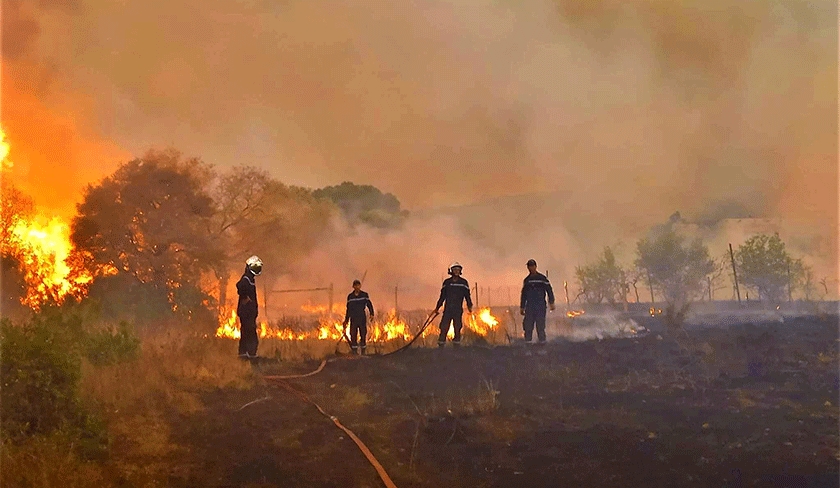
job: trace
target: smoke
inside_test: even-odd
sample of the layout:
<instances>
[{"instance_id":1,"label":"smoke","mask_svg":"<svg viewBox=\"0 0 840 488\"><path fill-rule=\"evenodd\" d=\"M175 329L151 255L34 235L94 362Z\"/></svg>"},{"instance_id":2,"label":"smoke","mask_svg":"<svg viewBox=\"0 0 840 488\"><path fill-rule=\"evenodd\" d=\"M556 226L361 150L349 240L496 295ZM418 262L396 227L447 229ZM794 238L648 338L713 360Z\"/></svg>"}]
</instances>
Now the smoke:
<instances>
[{"instance_id":1,"label":"smoke","mask_svg":"<svg viewBox=\"0 0 840 488\"><path fill-rule=\"evenodd\" d=\"M546 336L548 340L562 339L573 342L580 342L594 340L600 340L612 338L627 338L640 337L648 332L646 328L638 324L635 320L621 317L617 314L604 313L595 315L586 314L577 318L571 323L561 320L548 318L549 322L555 322L546 326Z\"/></svg>"},{"instance_id":2,"label":"smoke","mask_svg":"<svg viewBox=\"0 0 840 488\"><path fill-rule=\"evenodd\" d=\"M411 217L400 231L376 229L364 226L351 230L341 218L334 219L330 235L305 258L292 263L290 272L270 285L274 289L300 289L335 286L335 300L341 310L344 294L350 292L352 280L363 279L363 289L370 293L375 306L383 310L398 307L402 309L433 308L439 296L442 280L448 277L446 271L451 263L457 261L463 266L463 275L472 286L479 284L479 305L518 305L521 283L527 272L525 261L535 255L542 270L548 269L550 277L571 275L577 252L571 238L554 229L534 232L529 238L513 243L504 253L465 234L458 221L450 217ZM304 295L300 298L289 296L273 299L283 304L311 300L323 304L326 296L322 293ZM282 260L282 256L269 256L265 261ZM558 294L562 294L562 280L555 286ZM545 244L554 251L546 251Z\"/></svg>"},{"instance_id":3,"label":"smoke","mask_svg":"<svg viewBox=\"0 0 840 488\"><path fill-rule=\"evenodd\" d=\"M137 155L151 146L170 145L221 166L247 164L262 167L289 184L319 187L347 180L374 185L397 196L412 211L452 208L440 223L416 222L400 235L351 237L316 251L325 259L341 256L341 248L368 249L328 265L313 265L309 279L327 279L314 271L325 266L353 276L379 261L382 272L406 282L434 267L428 282L452 259L491 263L500 273L478 276L481 266L468 266L473 278L501 283L530 255L566 278L574 264L594 255L602 244L633 237L678 209L691 220L746 216L784 218L827 241L830 256L822 256L836 269L837 231L837 5L829 2L740 1L622 2L615 0L538 0L527 2L434 1L361 3L322 1L205 0L104 2L77 0L69 10L54 7L62 2L4 1L4 73L19 69L41 103L54 113L73 113L73 133L89 127L85 140L106 141ZM85 147L66 167L75 174L89 167L107 174L110 160ZM10 130L13 144L34 145L32 133ZM54 164L54 158L33 159L32 167Z\"/></svg>"},{"instance_id":4,"label":"smoke","mask_svg":"<svg viewBox=\"0 0 840 488\"><path fill-rule=\"evenodd\" d=\"M36 203L45 213L71 217L84 187L115 169L119 163L130 159L131 154L101 132L92 101L98 94L71 87L67 64L74 45L65 43L70 20L78 17L82 5L80 1L48 0L31 1L19 0L2 0L2 83L0 113L3 128L11 144L9 159L14 165L1 176L10 179L26 193L34 197Z\"/></svg>"}]
</instances>

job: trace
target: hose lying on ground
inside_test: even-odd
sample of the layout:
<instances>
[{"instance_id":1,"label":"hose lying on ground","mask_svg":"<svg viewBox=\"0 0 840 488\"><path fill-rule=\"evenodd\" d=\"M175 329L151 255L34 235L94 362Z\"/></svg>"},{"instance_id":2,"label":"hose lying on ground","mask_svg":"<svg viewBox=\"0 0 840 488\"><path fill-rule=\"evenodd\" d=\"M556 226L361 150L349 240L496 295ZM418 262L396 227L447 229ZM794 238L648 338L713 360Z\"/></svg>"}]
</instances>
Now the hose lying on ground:
<instances>
[{"instance_id":1,"label":"hose lying on ground","mask_svg":"<svg viewBox=\"0 0 840 488\"><path fill-rule=\"evenodd\" d=\"M278 384L308 403L312 404L322 414L330 419L334 424L348 435L354 442L370 463L376 470L378 474L387 488L397 488L381 464L363 442L350 430L341 424L339 420L334 416L328 414L321 406L314 402L304 393L288 384L285 380L303 378L313 376L321 372L329 362L335 361L341 359L348 359L351 357L341 357L337 358L327 359L322 360L318 368L308 373L288 375L269 375L263 376L264 379L271 380L276 380ZM389 353L380 355L382 357L397 353L406 349L412 345L423 333L439 313L435 310L427 318L415 336L406 344L396 350ZM343 335L346 340L346 334Z\"/></svg>"},{"instance_id":2,"label":"hose lying on ground","mask_svg":"<svg viewBox=\"0 0 840 488\"><path fill-rule=\"evenodd\" d=\"M277 383L300 398L304 401L313 405L322 414L331 420L334 424L348 435L354 442L369 462L375 469L387 488L397 488L381 464L363 442L350 430L341 424L337 418L327 413L321 406L314 402L304 393L296 389L281 379ZM323 368L327 361L323 361L316 372ZM307 375L300 375L297 377L302 377Z\"/></svg>"}]
</instances>

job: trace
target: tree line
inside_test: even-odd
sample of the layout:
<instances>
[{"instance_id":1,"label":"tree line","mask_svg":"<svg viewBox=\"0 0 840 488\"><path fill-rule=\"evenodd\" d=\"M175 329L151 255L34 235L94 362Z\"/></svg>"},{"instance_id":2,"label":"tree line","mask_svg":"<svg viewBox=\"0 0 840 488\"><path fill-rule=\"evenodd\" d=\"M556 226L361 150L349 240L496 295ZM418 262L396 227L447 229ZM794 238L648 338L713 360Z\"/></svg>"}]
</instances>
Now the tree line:
<instances>
[{"instance_id":1,"label":"tree line","mask_svg":"<svg viewBox=\"0 0 840 488\"><path fill-rule=\"evenodd\" d=\"M578 298L589 304L609 303L614 304L627 300L628 295L635 295L635 301L643 301L650 293L650 301L654 303L656 295L674 311L684 310L690 302L704 299L713 300L713 293L721 287L721 282L728 276L734 280L737 275L737 284L745 294L752 292L755 299L775 304L791 299L794 292L809 301L815 294L814 271L801 260L791 255L779 235L755 234L732 250L713 258L708 248L699 238L689 239L677 230L678 217L652 229L636 243L635 258L631 266L622 266L617 260L612 247L606 246L594 261L575 268L575 275L580 291Z\"/></svg>"},{"instance_id":2,"label":"tree line","mask_svg":"<svg viewBox=\"0 0 840 488\"><path fill-rule=\"evenodd\" d=\"M358 185L348 182L315 190L284 184L263 170L245 165L223 170L196 158L187 158L175 149L150 151L142 157L121 164L114 173L87 187L71 224L71 240L75 248L71 266L90 273L94 278L87 295L99 304L105 317L128 318L140 322L150 322L175 314L192 319L215 319L219 304L224 304L229 281L240 269L248 256L255 254L272 258L275 276L288 271L287 264L303 256L321 239L329 238L334 226L329 225L334 216L342 216L351 227L362 225L388 229L398 228L407 216L396 197L369 185ZM12 228L18 220L32 218L33 210L32 200L7 183L3 187L3 204L0 210L0 234ZM13 272L23 264L5 240L0 245L5 275L4 298L8 303L20 285Z\"/></svg>"}]
</instances>

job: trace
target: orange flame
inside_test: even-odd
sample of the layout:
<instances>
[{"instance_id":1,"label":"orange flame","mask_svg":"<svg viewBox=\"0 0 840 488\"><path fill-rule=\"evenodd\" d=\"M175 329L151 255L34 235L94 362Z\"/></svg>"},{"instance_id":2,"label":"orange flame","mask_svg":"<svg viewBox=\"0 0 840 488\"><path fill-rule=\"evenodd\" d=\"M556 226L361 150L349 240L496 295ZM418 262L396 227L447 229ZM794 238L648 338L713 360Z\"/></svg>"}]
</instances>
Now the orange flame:
<instances>
[{"instance_id":1,"label":"orange flame","mask_svg":"<svg viewBox=\"0 0 840 488\"><path fill-rule=\"evenodd\" d=\"M657 309L653 307L650 307L649 312L650 316L653 317L656 315L660 315L662 314L662 310L661 309Z\"/></svg>"},{"instance_id":2,"label":"orange flame","mask_svg":"<svg viewBox=\"0 0 840 488\"><path fill-rule=\"evenodd\" d=\"M582 315L585 314L585 310L570 310L566 312L566 316L569 318L574 318Z\"/></svg>"},{"instance_id":3,"label":"orange flame","mask_svg":"<svg viewBox=\"0 0 840 488\"><path fill-rule=\"evenodd\" d=\"M468 328L480 336L486 336L498 327L499 322L492 314L489 308L482 308L477 315L471 315L468 324Z\"/></svg>"},{"instance_id":4,"label":"orange flame","mask_svg":"<svg viewBox=\"0 0 840 488\"><path fill-rule=\"evenodd\" d=\"M320 319L318 327L306 332L300 332L285 328L275 328L262 321L258 326L258 334L260 338L273 338L281 340L300 341L309 339L337 341L341 340L345 328L340 320L336 320L325 316ZM368 324L368 342L387 342L397 340L406 341L411 339L414 335L409 325L392 310L383 321L375 320ZM498 327L499 322L490 312L489 307L479 311L478 318L471 317L467 324L468 328L479 335L484 336ZM233 339L239 339L241 334L236 312L232 311L229 317L218 326L215 337ZM423 333L423 337L438 333L431 328L427 328ZM454 332L449 331L450 337Z\"/></svg>"},{"instance_id":5,"label":"orange flame","mask_svg":"<svg viewBox=\"0 0 840 488\"><path fill-rule=\"evenodd\" d=\"M6 140L6 135L2 128L0 128L0 169L5 170L11 169L14 165L8 158L9 153L11 148L9 143Z\"/></svg>"},{"instance_id":6,"label":"orange flame","mask_svg":"<svg viewBox=\"0 0 840 488\"><path fill-rule=\"evenodd\" d=\"M3 241L0 246L4 255L10 256L17 260L27 288L26 294L20 302L36 310L48 302L61 303L68 297L82 298L93 278L89 273L71 265L70 258L74 248L70 240L69 226L58 216L47 221L43 216L31 218L20 215L10 222L2 222L6 227ZM11 147L5 140L5 134L0 127L0 166L5 170L13 165L7 159Z\"/></svg>"}]
</instances>

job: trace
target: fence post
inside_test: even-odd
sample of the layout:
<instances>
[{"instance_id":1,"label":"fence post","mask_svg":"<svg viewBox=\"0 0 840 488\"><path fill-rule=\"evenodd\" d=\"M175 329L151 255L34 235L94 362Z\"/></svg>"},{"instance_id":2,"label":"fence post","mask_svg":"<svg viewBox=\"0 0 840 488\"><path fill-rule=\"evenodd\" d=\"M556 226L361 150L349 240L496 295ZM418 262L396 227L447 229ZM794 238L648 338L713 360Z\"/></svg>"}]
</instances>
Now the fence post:
<instances>
[{"instance_id":1,"label":"fence post","mask_svg":"<svg viewBox=\"0 0 840 488\"><path fill-rule=\"evenodd\" d=\"M329 289L328 291L329 313L332 314L333 312L333 306L334 290L333 283L330 283Z\"/></svg>"},{"instance_id":2,"label":"fence post","mask_svg":"<svg viewBox=\"0 0 840 488\"><path fill-rule=\"evenodd\" d=\"M739 304L741 303L741 299L739 287L738 282L737 273L735 265L733 248L730 242L729 247L731 262L733 273L735 289L737 296ZM748 294L747 299L748 301Z\"/></svg>"}]
</instances>

